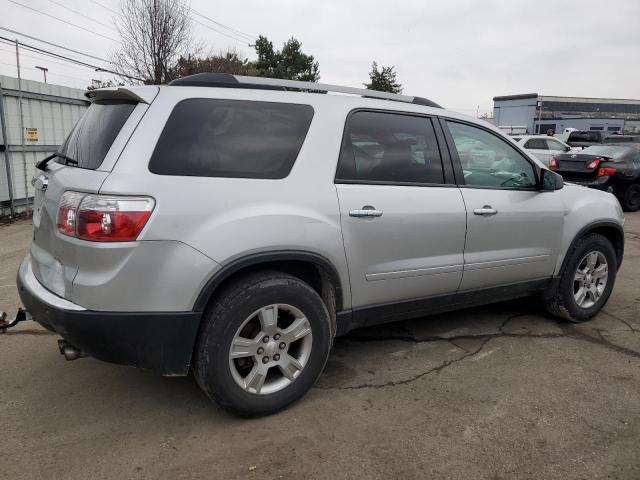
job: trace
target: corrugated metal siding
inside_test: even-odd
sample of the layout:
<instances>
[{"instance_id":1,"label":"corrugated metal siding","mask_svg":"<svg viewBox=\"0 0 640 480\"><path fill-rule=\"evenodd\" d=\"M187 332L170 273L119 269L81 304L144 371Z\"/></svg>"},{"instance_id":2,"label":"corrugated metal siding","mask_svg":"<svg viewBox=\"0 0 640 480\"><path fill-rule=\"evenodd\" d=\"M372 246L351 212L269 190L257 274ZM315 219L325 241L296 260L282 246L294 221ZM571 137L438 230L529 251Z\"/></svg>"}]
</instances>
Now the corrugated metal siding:
<instances>
[{"instance_id":1,"label":"corrugated metal siding","mask_svg":"<svg viewBox=\"0 0 640 480\"><path fill-rule=\"evenodd\" d=\"M33 196L33 191L30 182L35 170L35 162L56 151L88 106L83 90L27 80L22 80L22 90L28 94L40 94L39 98L22 98L23 117L24 129L36 128L38 133L37 141L25 139L26 151L23 156L21 149L21 133L19 97L15 96L18 89L18 79L0 75L0 84L4 92L3 100L7 135L7 143L2 138L2 134L0 129L0 142L8 149L13 178L13 188L14 198L18 200ZM4 153L0 153L0 202L9 201L9 193ZM28 190L25 193L25 178Z\"/></svg>"}]
</instances>

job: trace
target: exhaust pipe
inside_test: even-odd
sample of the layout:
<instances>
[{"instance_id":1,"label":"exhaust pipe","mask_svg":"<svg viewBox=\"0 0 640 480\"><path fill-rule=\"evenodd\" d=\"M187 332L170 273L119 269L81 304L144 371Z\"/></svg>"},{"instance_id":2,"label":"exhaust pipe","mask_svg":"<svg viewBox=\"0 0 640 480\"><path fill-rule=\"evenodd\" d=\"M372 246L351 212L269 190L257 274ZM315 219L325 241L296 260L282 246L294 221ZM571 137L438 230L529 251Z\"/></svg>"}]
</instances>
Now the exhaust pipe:
<instances>
[{"instance_id":1,"label":"exhaust pipe","mask_svg":"<svg viewBox=\"0 0 640 480\"><path fill-rule=\"evenodd\" d=\"M64 356L67 361L72 361L87 355L84 354L74 346L65 340L63 339L58 340L58 345L60 353Z\"/></svg>"}]
</instances>

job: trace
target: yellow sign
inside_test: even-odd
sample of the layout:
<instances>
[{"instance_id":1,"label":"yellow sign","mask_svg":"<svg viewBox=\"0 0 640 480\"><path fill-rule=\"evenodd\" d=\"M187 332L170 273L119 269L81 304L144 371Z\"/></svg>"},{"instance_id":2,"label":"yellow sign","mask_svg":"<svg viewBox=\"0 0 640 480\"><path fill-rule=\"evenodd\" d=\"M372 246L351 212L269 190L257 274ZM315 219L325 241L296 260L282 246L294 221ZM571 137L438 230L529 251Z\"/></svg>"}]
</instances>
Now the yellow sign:
<instances>
[{"instance_id":1,"label":"yellow sign","mask_svg":"<svg viewBox=\"0 0 640 480\"><path fill-rule=\"evenodd\" d=\"M38 129L36 128L25 128L25 140L28 141L33 142L37 142L38 140Z\"/></svg>"}]
</instances>

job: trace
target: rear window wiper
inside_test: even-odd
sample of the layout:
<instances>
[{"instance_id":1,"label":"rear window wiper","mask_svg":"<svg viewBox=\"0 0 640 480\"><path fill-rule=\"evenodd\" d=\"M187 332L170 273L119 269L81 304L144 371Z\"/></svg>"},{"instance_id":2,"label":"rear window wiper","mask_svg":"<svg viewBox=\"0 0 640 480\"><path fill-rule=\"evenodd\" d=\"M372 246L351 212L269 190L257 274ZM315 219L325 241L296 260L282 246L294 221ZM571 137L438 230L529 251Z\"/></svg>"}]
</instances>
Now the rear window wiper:
<instances>
[{"instance_id":1,"label":"rear window wiper","mask_svg":"<svg viewBox=\"0 0 640 480\"><path fill-rule=\"evenodd\" d=\"M72 165L77 166L79 162L63 154L57 152L53 154L36 163L36 168L45 171L48 163L53 159L57 157L65 160L64 165Z\"/></svg>"}]
</instances>

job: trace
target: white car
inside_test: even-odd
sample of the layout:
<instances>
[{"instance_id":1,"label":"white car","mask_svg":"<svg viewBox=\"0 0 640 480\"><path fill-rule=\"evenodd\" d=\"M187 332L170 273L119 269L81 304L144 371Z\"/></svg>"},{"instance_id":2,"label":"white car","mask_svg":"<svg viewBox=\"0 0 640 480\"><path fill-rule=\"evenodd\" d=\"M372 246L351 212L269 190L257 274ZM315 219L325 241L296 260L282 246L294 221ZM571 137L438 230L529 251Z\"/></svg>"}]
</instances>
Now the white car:
<instances>
[{"instance_id":1,"label":"white car","mask_svg":"<svg viewBox=\"0 0 640 480\"><path fill-rule=\"evenodd\" d=\"M557 138L546 135L524 135L511 137L516 143L530 152L546 165L548 166L551 159L554 155L566 153L572 151L572 147Z\"/></svg>"}]
</instances>

